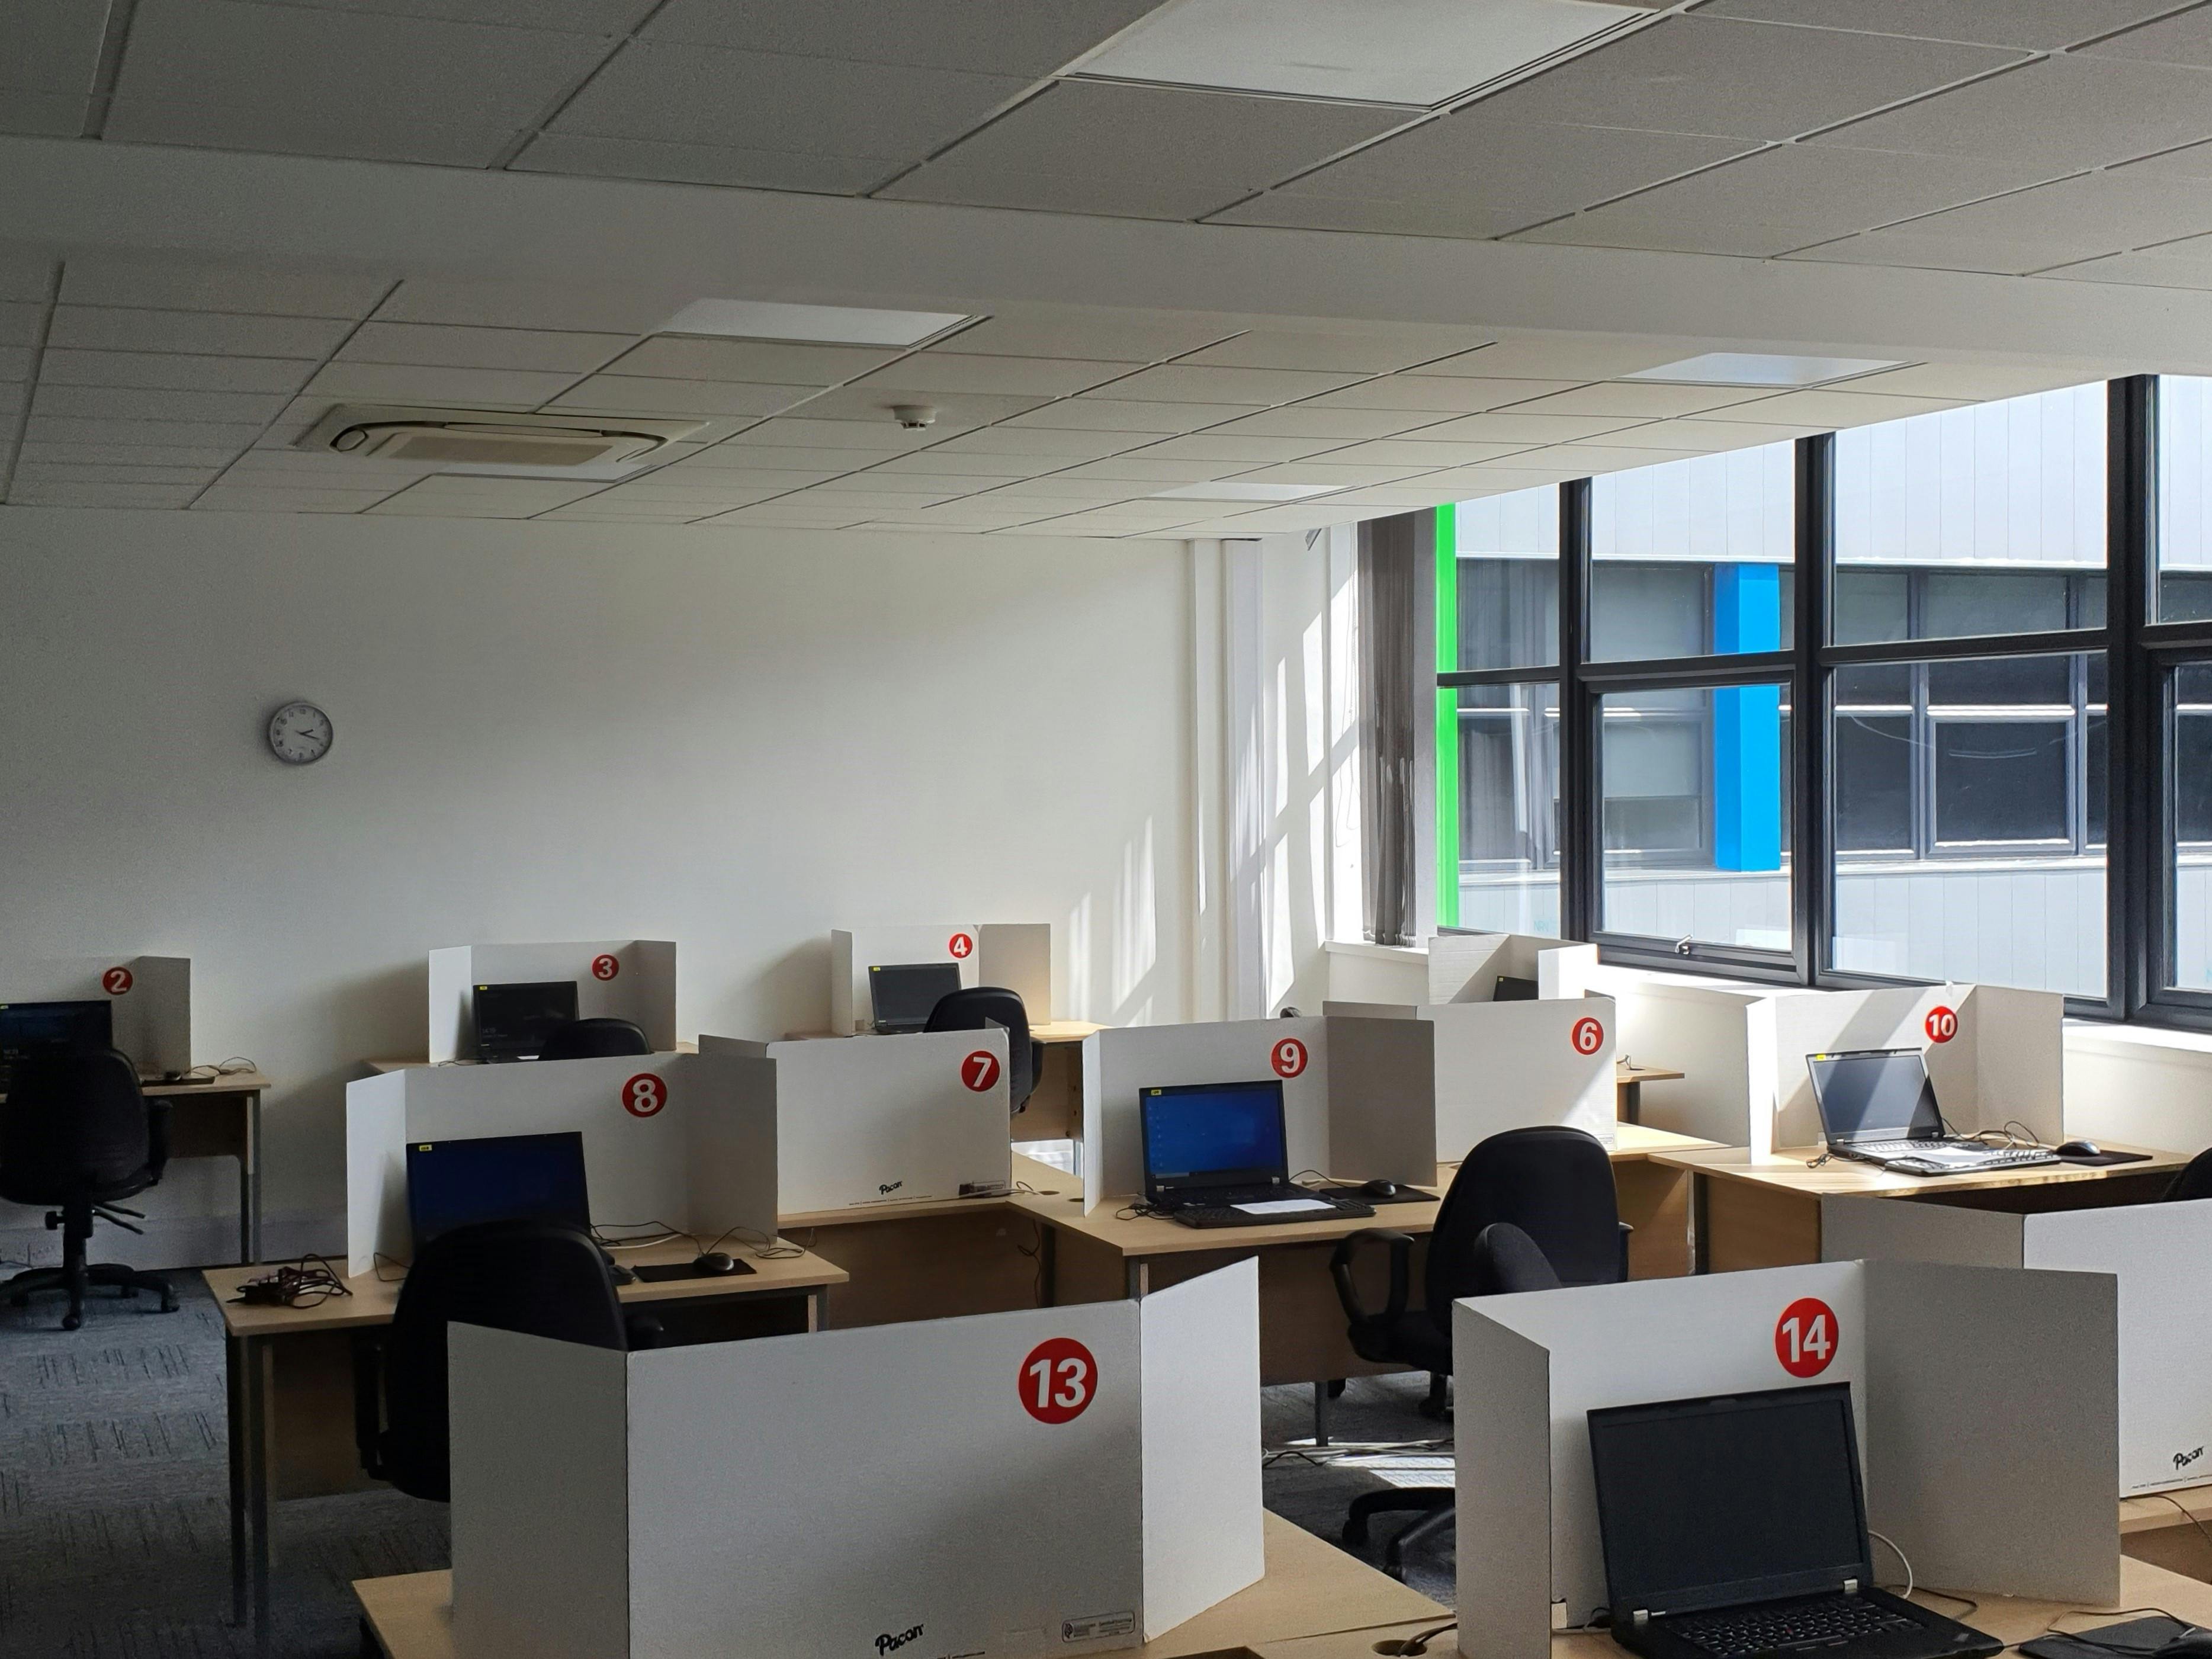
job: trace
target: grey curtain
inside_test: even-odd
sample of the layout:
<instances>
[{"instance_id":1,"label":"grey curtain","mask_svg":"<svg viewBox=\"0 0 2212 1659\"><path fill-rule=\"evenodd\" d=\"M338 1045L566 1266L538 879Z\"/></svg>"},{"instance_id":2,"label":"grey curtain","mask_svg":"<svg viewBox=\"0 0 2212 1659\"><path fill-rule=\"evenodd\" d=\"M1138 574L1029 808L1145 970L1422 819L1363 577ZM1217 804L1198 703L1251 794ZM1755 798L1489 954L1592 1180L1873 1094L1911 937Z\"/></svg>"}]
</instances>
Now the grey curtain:
<instances>
[{"instance_id":1,"label":"grey curtain","mask_svg":"<svg viewBox=\"0 0 2212 1659\"><path fill-rule=\"evenodd\" d=\"M1408 514L1361 524L1358 555L1359 623L1358 738L1361 757L1364 935L1376 944L1401 945L1413 943L1415 894L1416 711L1414 706L1417 542L1415 515Z\"/></svg>"}]
</instances>

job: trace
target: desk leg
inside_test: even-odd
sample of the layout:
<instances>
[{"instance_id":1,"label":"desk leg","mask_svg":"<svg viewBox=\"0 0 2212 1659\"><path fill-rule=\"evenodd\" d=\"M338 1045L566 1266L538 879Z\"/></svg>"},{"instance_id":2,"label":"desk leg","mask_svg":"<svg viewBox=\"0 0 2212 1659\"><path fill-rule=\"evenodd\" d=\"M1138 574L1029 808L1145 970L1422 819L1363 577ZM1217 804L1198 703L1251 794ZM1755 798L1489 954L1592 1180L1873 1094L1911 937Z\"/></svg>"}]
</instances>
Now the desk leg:
<instances>
[{"instance_id":1,"label":"desk leg","mask_svg":"<svg viewBox=\"0 0 2212 1659\"><path fill-rule=\"evenodd\" d=\"M1623 1120L1632 1125L1641 1125L1640 1079L1626 1082L1621 1086L1620 1115Z\"/></svg>"},{"instance_id":2,"label":"desk leg","mask_svg":"<svg viewBox=\"0 0 2212 1659\"><path fill-rule=\"evenodd\" d=\"M1141 1299L1146 1293L1148 1286L1147 1259L1138 1257L1131 1257L1125 1260L1125 1295L1129 1299Z\"/></svg>"},{"instance_id":3,"label":"desk leg","mask_svg":"<svg viewBox=\"0 0 2212 1659\"><path fill-rule=\"evenodd\" d=\"M244 1148L240 1160L240 1218L241 1263L251 1264L260 1261L262 1247L261 1181L262 1097L258 1089L244 1097Z\"/></svg>"},{"instance_id":4,"label":"desk leg","mask_svg":"<svg viewBox=\"0 0 2212 1659\"><path fill-rule=\"evenodd\" d=\"M267 1642L270 1562L270 1515L269 1377L270 1356L265 1340L249 1337L228 1337L227 1382L234 1619L253 1630L258 1646Z\"/></svg>"},{"instance_id":5,"label":"desk leg","mask_svg":"<svg viewBox=\"0 0 2212 1659\"><path fill-rule=\"evenodd\" d=\"M817 1286L809 1292L807 1299L807 1328L809 1332L818 1332L827 1328L827 1307L829 1291L828 1286Z\"/></svg>"},{"instance_id":6,"label":"desk leg","mask_svg":"<svg viewBox=\"0 0 2212 1659\"><path fill-rule=\"evenodd\" d=\"M1690 1272L1693 1274L1704 1274L1711 1272L1711 1225L1709 1176L1702 1173L1693 1173L1690 1197Z\"/></svg>"},{"instance_id":7,"label":"desk leg","mask_svg":"<svg viewBox=\"0 0 2212 1659\"><path fill-rule=\"evenodd\" d=\"M240 1338L226 1337L227 1453L228 1467L233 1623L244 1626L249 1618L249 1578L247 1526L248 1449L252 1435L247 1419L246 1372L251 1361Z\"/></svg>"}]
</instances>

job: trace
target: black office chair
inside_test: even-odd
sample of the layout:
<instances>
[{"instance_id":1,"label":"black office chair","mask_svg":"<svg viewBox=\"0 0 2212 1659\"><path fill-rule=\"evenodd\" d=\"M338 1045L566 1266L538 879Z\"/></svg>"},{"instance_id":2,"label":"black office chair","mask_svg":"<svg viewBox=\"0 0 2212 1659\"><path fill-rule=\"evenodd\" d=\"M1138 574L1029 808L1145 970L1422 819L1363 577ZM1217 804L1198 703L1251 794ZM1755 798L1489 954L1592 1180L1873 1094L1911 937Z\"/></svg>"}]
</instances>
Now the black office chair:
<instances>
[{"instance_id":1,"label":"black office chair","mask_svg":"<svg viewBox=\"0 0 2212 1659\"><path fill-rule=\"evenodd\" d=\"M3 1288L14 1307L25 1307L33 1294L62 1289L70 1298L62 1328L80 1328L87 1290L92 1285L112 1285L131 1298L143 1289L157 1293L163 1313L177 1310L175 1292L161 1276L116 1264L87 1264L86 1255L95 1217L137 1234L143 1231L123 1217L143 1219L143 1212L121 1207L118 1202L159 1183L169 1156L169 1103L144 1097L133 1062L118 1050L28 1054L16 1064L0 1117L0 1200L35 1206L54 1206L45 1224L64 1233L64 1265L19 1273Z\"/></svg>"},{"instance_id":2,"label":"black office chair","mask_svg":"<svg viewBox=\"0 0 2212 1659\"><path fill-rule=\"evenodd\" d=\"M543 1061L621 1056L643 1056L652 1052L647 1038L639 1025L624 1018L596 1017L570 1020L556 1030L545 1042L538 1058Z\"/></svg>"},{"instance_id":3,"label":"black office chair","mask_svg":"<svg viewBox=\"0 0 2212 1659\"><path fill-rule=\"evenodd\" d=\"M401 1289L392 1322L382 1334L361 1333L355 1344L356 1437L363 1471L413 1496L445 1503L450 1497L447 1327L457 1322L608 1349L636 1351L658 1345L659 1322L622 1308L608 1259L586 1232L568 1224L508 1219L455 1228L419 1252Z\"/></svg>"},{"instance_id":4,"label":"black office chair","mask_svg":"<svg viewBox=\"0 0 2212 1659\"><path fill-rule=\"evenodd\" d=\"M1025 1006L1018 994L1000 987L965 988L945 995L935 1004L925 1026L928 1032L1003 1028L1007 1032L1009 1101L1012 1113L1022 1112L1033 1091L1043 1063L1043 1045L1032 1040Z\"/></svg>"},{"instance_id":5,"label":"black office chair","mask_svg":"<svg viewBox=\"0 0 2212 1659\"><path fill-rule=\"evenodd\" d=\"M2212 1149L2199 1154L2173 1178L2162 1194L2162 1201L2176 1201L2212 1198Z\"/></svg>"}]
</instances>

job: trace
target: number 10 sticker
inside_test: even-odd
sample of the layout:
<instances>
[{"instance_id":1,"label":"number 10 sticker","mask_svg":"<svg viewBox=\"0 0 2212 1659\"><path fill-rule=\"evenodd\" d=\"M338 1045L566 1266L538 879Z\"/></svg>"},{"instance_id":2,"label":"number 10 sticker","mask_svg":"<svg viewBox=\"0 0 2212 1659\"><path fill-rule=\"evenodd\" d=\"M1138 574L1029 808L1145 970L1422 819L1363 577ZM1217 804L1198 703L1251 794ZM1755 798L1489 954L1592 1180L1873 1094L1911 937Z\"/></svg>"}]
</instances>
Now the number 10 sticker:
<instances>
[{"instance_id":1,"label":"number 10 sticker","mask_svg":"<svg viewBox=\"0 0 2212 1659\"><path fill-rule=\"evenodd\" d=\"M1799 1378L1814 1377L1827 1368L1839 1343L1839 1332L1835 1313L1823 1300L1807 1297L1792 1303L1784 1311L1775 1330L1775 1348L1778 1359L1788 1374Z\"/></svg>"},{"instance_id":2,"label":"number 10 sticker","mask_svg":"<svg viewBox=\"0 0 2212 1659\"><path fill-rule=\"evenodd\" d=\"M1085 1345L1071 1338L1059 1338L1037 1345L1024 1360L1018 1383L1023 1407L1034 1419L1048 1425L1065 1424L1082 1414L1095 1395L1097 1382L1096 1360Z\"/></svg>"},{"instance_id":3,"label":"number 10 sticker","mask_svg":"<svg viewBox=\"0 0 2212 1659\"><path fill-rule=\"evenodd\" d=\"M1937 1005L1930 1009L1924 1019L1924 1030L1929 1039L1935 1043L1948 1043L1958 1035L1959 1022L1956 1012L1948 1006Z\"/></svg>"}]
</instances>

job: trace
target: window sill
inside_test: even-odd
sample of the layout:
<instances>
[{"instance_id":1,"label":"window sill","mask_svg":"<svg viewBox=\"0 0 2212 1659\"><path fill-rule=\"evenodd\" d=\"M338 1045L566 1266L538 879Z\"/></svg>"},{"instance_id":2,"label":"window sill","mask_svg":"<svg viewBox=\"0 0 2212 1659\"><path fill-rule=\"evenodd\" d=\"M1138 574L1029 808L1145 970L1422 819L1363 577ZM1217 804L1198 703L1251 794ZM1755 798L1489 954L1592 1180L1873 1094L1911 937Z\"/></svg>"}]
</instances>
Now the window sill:
<instances>
[{"instance_id":1,"label":"window sill","mask_svg":"<svg viewBox=\"0 0 2212 1659\"><path fill-rule=\"evenodd\" d=\"M1426 963L1429 954L1425 946L1387 946L1364 941L1328 941L1324 945L1325 951L1328 953L1380 961L1400 963Z\"/></svg>"}]
</instances>

